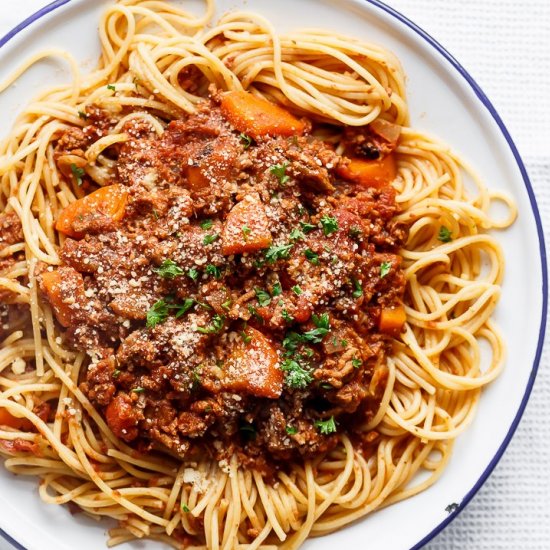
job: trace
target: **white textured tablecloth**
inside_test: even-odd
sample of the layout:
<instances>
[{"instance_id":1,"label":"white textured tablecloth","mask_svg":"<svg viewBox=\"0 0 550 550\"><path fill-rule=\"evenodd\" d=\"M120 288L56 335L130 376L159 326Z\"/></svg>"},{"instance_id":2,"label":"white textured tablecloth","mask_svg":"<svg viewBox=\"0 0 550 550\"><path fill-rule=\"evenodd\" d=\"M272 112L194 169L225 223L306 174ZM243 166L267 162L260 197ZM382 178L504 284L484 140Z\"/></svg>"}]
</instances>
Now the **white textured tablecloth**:
<instances>
[{"instance_id":1,"label":"white textured tablecloth","mask_svg":"<svg viewBox=\"0 0 550 550\"><path fill-rule=\"evenodd\" d=\"M507 125L526 163L536 194L545 227L546 241L550 239L550 0L386 0L388 4L405 14L438 40L466 67L490 98ZM547 345L532 396L521 424L505 455L487 482L470 504L447 529L426 546L426 550L550 550L550 357ZM0 37L31 13L46 4L47 0L0 0ZM6 543L0 541L0 550L8 550Z\"/></svg>"}]
</instances>

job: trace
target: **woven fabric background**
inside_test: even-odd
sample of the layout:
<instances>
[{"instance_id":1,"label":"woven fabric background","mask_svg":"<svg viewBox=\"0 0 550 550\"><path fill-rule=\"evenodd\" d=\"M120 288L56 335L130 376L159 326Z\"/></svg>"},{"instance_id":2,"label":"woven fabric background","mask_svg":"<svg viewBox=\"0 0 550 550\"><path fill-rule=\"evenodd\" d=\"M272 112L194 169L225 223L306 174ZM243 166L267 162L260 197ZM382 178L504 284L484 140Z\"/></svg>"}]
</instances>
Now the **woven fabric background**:
<instances>
[{"instance_id":1,"label":"woven fabric background","mask_svg":"<svg viewBox=\"0 0 550 550\"><path fill-rule=\"evenodd\" d=\"M393 7L406 15L443 44L469 71L492 101L507 125L525 161L534 187L545 226L546 241L550 242L550 0L385 0ZM470 504L447 529L426 546L425 550L550 550L550 353L547 345L532 396L521 424L505 455L489 479ZM0 0L0 36L30 14L46 4L48 0ZM7 544L0 540L0 550L8 550Z\"/></svg>"}]
</instances>

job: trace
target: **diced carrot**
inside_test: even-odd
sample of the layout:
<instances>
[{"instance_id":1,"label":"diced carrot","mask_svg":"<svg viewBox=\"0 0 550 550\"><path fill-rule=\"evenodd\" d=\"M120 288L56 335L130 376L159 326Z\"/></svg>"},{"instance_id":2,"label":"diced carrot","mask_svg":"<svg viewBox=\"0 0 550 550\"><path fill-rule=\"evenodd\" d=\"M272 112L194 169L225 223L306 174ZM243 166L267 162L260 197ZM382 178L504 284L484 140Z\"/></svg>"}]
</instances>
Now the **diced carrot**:
<instances>
[{"instance_id":1,"label":"diced carrot","mask_svg":"<svg viewBox=\"0 0 550 550\"><path fill-rule=\"evenodd\" d=\"M85 218L93 216L97 218L102 217L114 222L119 221L124 216L127 199L127 192L124 186L117 184L101 188L67 206L60 214L56 223L56 229L68 236L75 238L82 238L84 234L73 227L74 221L81 221Z\"/></svg>"},{"instance_id":2,"label":"diced carrot","mask_svg":"<svg viewBox=\"0 0 550 550\"><path fill-rule=\"evenodd\" d=\"M82 275L71 267L63 266L53 271L45 271L41 276L41 287L52 307L57 319L62 326L68 327L73 323L75 315L75 310L70 306L73 304L79 304L84 302L84 283Z\"/></svg>"},{"instance_id":3,"label":"diced carrot","mask_svg":"<svg viewBox=\"0 0 550 550\"><path fill-rule=\"evenodd\" d=\"M224 368L226 377L223 383L225 388L230 391L246 393L256 396L274 399L280 397L283 386L283 373L278 364L278 355L271 341L258 330L248 327L244 332L244 337L238 340Z\"/></svg>"},{"instance_id":4,"label":"diced carrot","mask_svg":"<svg viewBox=\"0 0 550 550\"><path fill-rule=\"evenodd\" d=\"M8 410L4 408L0 408L0 426L4 426L9 427L16 430L25 431L30 431L33 429L33 425L28 419L24 418L19 418L12 415Z\"/></svg>"},{"instance_id":5,"label":"diced carrot","mask_svg":"<svg viewBox=\"0 0 550 550\"><path fill-rule=\"evenodd\" d=\"M374 160L367 160L356 158L349 159L347 164L343 163L337 169L337 174L344 179L358 183L366 187L383 187L389 185L395 178L397 174L397 167L395 157L392 153L380 159Z\"/></svg>"},{"instance_id":6,"label":"diced carrot","mask_svg":"<svg viewBox=\"0 0 550 550\"><path fill-rule=\"evenodd\" d=\"M283 136L302 135L306 128L306 124L281 107L263 99L257 97L246 91L233 91L223 94L221 101L221 110L223 115L237 130L246 134L255 139L266 135L277 136Z\"/></svg>"},{"instance_id":7,"label":"diced carrot","mask_svg":"<svg viewBox=\"0 0 550 550\"><path fill-rule=\"evenodd\" d=\"M222 232L222 254L227 255L256 251L269 247L272 242L272 236L269 227L269 221L262 203L258 195L248 195L241 201L235 205L229 213L225 222Z\"/></svg>"},{"instance_id":8,"label":"diced carrot","mask_svg":"<svg viewBox=\"0 0 550 550\"><path fill-rule=\"evenodd\" d=\"M396 336L399 334L406 320L406 314L403 305L395 308L384 308L382 309L379 321L379 330L384 333Z\"/></svg>"},{"instance_id":9,"label":"diced carrot","mask_svg":"<svg viewBox=\"0 0 550 550\"><path fill-rule=\"evenodd\" d=\"M126 441L131 441L137 437L138 433L137 427L139 419L136 411L136 407L132 404L132 400L128 396L123 394L118 394L108 405L105 412L105 417L110 428L116 436Z\"/></svg>"}]
</instances>

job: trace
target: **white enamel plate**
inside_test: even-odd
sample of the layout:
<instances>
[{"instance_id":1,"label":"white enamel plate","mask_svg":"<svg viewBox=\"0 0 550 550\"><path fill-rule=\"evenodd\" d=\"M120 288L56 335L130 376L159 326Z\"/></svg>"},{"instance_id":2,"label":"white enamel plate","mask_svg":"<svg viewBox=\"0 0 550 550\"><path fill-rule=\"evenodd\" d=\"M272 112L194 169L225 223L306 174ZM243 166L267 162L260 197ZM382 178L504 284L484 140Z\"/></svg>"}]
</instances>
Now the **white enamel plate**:
<instances>
[{"instance_id":1,"label":"white enamel plate","mask_svg":"<svg viewBox=\"0 0 550 550\"><path fill-rule=\"evenodd\" d=\"M498 461L510 440L522 414L535 377L544 335L547 300L546 257L539 214L527 175L514 145L497 113L474 81L442 47L407 19L375 0L218 0L219 13L239 6L265 15L282 31L295 27L322 27L378 43L394 51L403 63L407 76L412 125L445 140L477 169L488 186L508 191L518 203L519 217L513 227L496 235L504 249L507 263L502 298L497 308L496 319L503 332L508 351L505 371L483 394L474 423L457 441L452 458L440 480L428 490L406 501L390 506L339 532L305 544L305 549L332 550L336 547L400 550L419 548L450 522L478 490ZM81 515L71 516L67 508L42 504L38 495L37 480L14 477L0 468L0 533L18 548L37 550L53 548L60 550L97 550L105 547L108 524L87 520ZM109 0L57 0L25 22L0 41L0 82L26 59L42 49L56 47L70 51L87 70L93 68L99 52L97 26L101 11ZM69 80L68 68L61 63L46 61L34 67L0 97L0 134L7 133L18 111L43 87ZM157 548L153 542L139 542L126 548ZM460 503L459 509L451 514L444 510L452 502ZM200 9L197 0L189 0L188 4Z\"/></svg>"}]
</instances>

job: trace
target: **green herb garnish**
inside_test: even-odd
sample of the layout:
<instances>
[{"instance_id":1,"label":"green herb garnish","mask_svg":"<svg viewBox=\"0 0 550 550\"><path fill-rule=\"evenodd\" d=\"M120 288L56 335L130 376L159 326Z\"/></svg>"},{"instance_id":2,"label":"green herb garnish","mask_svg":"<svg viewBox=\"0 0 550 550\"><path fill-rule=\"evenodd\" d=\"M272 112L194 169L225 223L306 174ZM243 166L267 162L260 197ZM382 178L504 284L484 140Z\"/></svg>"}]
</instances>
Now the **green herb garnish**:
<instances>
[{"instance_id":1,"label":"green herb garnish","mask_svg":"<svg viewBox=\"0 0 550 550\"><path fill-rule=\"evenodd\" d=\"M284 245L273 245L269 247L265 254L266 259L269 263L273 263L278 260L283 259L288 259L290 255L290 251L294 245L292 244L288 244Z\"/></svg>"},{"instance_id":2,"label":"green herb garnish","mask_svg":"<svg viewBox=\"0 0 550 550\"><path fill-rule=\"evenodd\" d=\"M205 245L209 245L213 243L219 238L219 234L215 233L213 234L208 234L204 236L203 243Z\"/></svg>"},{"instance_id":3,"label":"green herb garnish","mask_svg":"<svg viewBox=\"0 0 550 550\"><path fill-rule=\"evenodd\" d=\"M200 227L204 230L208 230L212 228L213 224L213 223L212 219L206 219L200 222Z\"/></svg>"},{"instance_id":4,"label":"green herb garnish","mask_svg":"<svg viewBox=\"0 0 550 550\"><path fill-rule=\"evenodd\" d=\"M253 139L249 136L243 133L240 133L239 137L243 145L245 150L249 148L252 144L253 143Z\"/></svg>"},{"instance_id":5,"label":"green herb garnish","mask_svg":"<svg viewBox=\"0 0 550 550\"><path fill-rule=\"evenodd\" d=\"M254 290L259 303L261 307L268 306L271 302L271 297L268 292L264 290L257 287Z\"/></svg>"},{"instance_id":6,"label":"green herb garnish","mask_svg":"<svg viewBox=\"0 0 550 550\"><path fill-rule=\"evenodd\" d=\"M313 265L319 265L319 255L308 248L304 252L304 254L307 260Z\"/></svg>"},{"instance_id":7,"label":"green herb garnish","mask_svg":"<svg viewBox=\"0 0 550 550\"><path fill-rule=\"evenodd\" d=\"M333 415L329 419L325 420L318 420L314 422L314 426L318 429L321 434L328 435L337 431L336 423Z\"/></svg>"},{"instance_id":8,"label":"green herb garnish","mask_svg":"<svg viewBox=\"0 0 550 550\"><path fill-rule=\"evenodd\" d=\"M75 179L77 186L81 186L83 182L82 178L86 175L84 170L73 163L72 162L70 166L72 174Z\"/></svg>"},{"instance_id":9,"label":"green herb garnish","mask_svg":"<svg viewBox=\"0 0 550 550\"><path fill-rule=\"evenodd\" d=\"M452 241L452 233L450 229L444 226L441 226L438 235L438 240L439 240L444 243L447 243Z\"/></svg>"},{"instance_id":10,"label":"green herb garnish","mask_svg":"<svg viewBox=\"0 0 550 550\"><path fill-rule=\"evenodd\" d=\"M323 230L325 236L327 236L339 230L339 226L337 220L333 217L325 215L320 220Z\"/></svg>"},{"instance_id":11,"label":"green herb garnish","mask_svg":"<svg viewBox=\"0 0 550 550\"><path fill-rule=\"evenodd\" d=\"M160 277L168 279L173 279L178 276L181 276L184 272L174 261L170 259L166 259L158 268L154 268L153 271L157 273Z\"/></svg>"},{"instance_id":12,"label":"green herb garnish","mask_svg":"<svg viewBox=\"0 0 550 550\"><path fill-rule=\"evenodd\" d=\"M280 185L285 185L289 181L290 177L286 174L286 170L289 165L286 161L281 164L274 165L270 167L270 173L274 175L279 181Z\"/></svg>"},{"instance_id":13,"label":"green herb garnish","mask_svg":"<svg viewBox=\"0 0 550 550\"><path fill-rule=\"evenodd\" d=\"M392 267L390 262L383 262L380 267L380 277L383 278L387 276L391 269L391 267Z\"/></svg>"}]
</instances>

